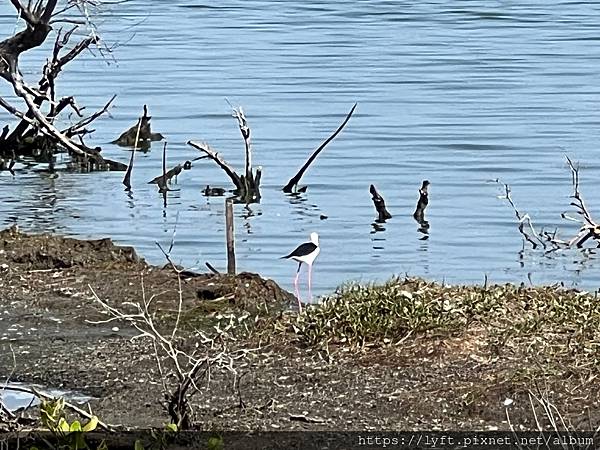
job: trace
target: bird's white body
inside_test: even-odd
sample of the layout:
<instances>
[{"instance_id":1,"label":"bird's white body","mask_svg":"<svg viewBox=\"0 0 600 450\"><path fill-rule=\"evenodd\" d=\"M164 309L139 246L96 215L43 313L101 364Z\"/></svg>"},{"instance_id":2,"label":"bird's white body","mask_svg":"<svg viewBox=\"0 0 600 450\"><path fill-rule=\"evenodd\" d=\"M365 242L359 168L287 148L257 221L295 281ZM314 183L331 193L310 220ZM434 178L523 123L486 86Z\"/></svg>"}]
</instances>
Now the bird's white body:
<instances>
[{"instance_id":1,"label":"bird's white body","mask_svg":"<svg viewBox=\"0 0 600 450\"><path fill-rule=\"evenodd\" d=\"M320 251L320 247L317 247L314 251L306 255L300 256L293 256L289 259L292 259L300 263L304 263L310 266L311 266L318 255L319 255Z\"/></svg>"},{"instance_id":2,"label":"bird's white body","mask_svg":"<svg viewBox=\"0 0 600 450\"><path fill-rule=\"evenodd\" d=\"M316 258L320 252L319 241L319 237L317 233L313 232L310 236L310 242L317 247L310 253L304 255L292 256L289 258L298 262L307 264L307 265L311 266Z\"/></svg>"},{"instance_id":3,"label":"bird's white body","mask_svg":"<svg viewBox=\"0 0 600 450\"><path fill-rule=\"evenodd\" d=\"M308 267L308 285L310 298L312 299L311 284L312 286L312 266L316 258L320 254L319 237L316 232L312 232L310 236L310 242L304 243L297 247L294 251L284 258L293 259L299 263L294 283L295 289L300 311L302 310L300 295L298 285L300 270L302 263L306 264Z\"/></svg>"}]
</instances>

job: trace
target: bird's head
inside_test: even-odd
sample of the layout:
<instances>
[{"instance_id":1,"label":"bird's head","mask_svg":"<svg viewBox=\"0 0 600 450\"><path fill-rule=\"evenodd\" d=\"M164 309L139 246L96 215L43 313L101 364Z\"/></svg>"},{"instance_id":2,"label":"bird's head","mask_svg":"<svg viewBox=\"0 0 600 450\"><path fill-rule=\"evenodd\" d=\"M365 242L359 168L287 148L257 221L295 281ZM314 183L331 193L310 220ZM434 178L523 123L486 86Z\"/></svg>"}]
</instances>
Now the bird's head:
<instances>
[{"instance_id":1,"label":"bird's head","mask_svg":"<svg viewBox=\"0 0 600 450\"><path fill-rule=\"evenodd\" d=\"M312 232L310 236L310 239L312 243L318 246L319 244L319 236L316 232Z\"/></svg>"}]
</instances>

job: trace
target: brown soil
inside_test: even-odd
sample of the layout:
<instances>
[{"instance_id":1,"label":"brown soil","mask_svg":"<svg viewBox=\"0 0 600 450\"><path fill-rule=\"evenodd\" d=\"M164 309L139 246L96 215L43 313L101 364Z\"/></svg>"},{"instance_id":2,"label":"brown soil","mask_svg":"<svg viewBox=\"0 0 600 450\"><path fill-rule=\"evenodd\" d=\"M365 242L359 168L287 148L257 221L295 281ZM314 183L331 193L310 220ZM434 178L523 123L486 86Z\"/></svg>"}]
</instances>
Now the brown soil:
<instances>
[{"instance_id":1,"label":"brown soil","mask_svg":"<svg viewBox=\"0 0 600 450\"><path fill-rule=\"evenodd\" d=\"M411 336L398 345L357 350L341 347L326 354L300 344L292 330L294 313L286 310L295 298L271 281L247 272L234 277L210 274L188 275L183 284L184 328L204 326L219 313L247 311L261 317L269 310L268 319L257 321L257 330L235 344L238 348L256 348L236 364L237 378L229 371L214 371L209 382L202 383L194 401L198 426L204 429L266 430L388 430L428 429L478 430L507 429L505 399L514 400L509 409L512 425L529 429L536 428L527 390L536 390L536 383L562 414L578 428L589 429L598 427L598 380L536 371L536 358L523 358L521 354L497 353L483 345L480 336L485 331L475 328L463 333ZM39 383L50 388L64 388L92 396L91 408L104 422L144 428L161 427L170 420L161 403L164 397L151 343L145 339L130 340L137 333L124 323L91 324L87 321L106 319L93 301L92 288L100 298L117 305L155 295L156 314L166 325L176 312L179 299L177 275L169 265L161 268L148 265L130 248L115 246L109 239L85 241L42 235L26 235L13 228L0 232L0 374L11 374L11 380Z\"/></svg>"}]
</instances>

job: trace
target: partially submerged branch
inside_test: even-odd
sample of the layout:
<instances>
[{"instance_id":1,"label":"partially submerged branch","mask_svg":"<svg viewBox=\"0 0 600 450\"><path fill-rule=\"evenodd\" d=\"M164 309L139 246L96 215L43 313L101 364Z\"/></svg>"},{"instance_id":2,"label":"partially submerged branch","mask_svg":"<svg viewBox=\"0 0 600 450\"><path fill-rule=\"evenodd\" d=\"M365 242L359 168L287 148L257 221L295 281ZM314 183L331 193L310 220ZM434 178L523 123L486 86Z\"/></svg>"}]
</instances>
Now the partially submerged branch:
<instances>
[{"instance_id":1,"label":"partially submerged branch","mask_svg":"<svg viewBox=\"0 0 600 450\"><path fill-rule=\"evenodd\" d=\"M288 182L283 188L283 192L288 193L292 193L298 189L298 183L300 182L301 178L310 165L317 157L322 150L339 134L348 122L357 107L357 103L355 103L350 111L342 123L331 136L328 137L312 154L305 163L300 169Z\"/></svg>"},{"instance_id":2,"label":"partially submerged branch","mask_svg":"<svg viewBox=\"0 0 600 450\"><path fill-rule=\"evenodd\" d=\"M201 143L193 141L188 141L187 144L193 147L202 152L209 158L215 162L228 176L231 180L237 190L243 190L243 185L242 181L240 177L236 172L226 161L222 159L220 155L212 149L211 149L209 145L205 143Z\"/></svg>"},{"instance_id":3,"label":"partially submerged branch","mask_svg":"<svg viewBox=\"0 0 600 450\"><path fill-rule=\"evenodd\" d=\"M189 170L193 167L192 162L203 159L208 158L208 156L201 156L191 160L187 160L164 172L165 173L154 178L147 184L156 184L159 186L159 190L168 189L168 184L170 184L172 179L177 177L183 170Z\"/></svg>"},{"instance_id":4,"label":"partially submerged branch","mask_svg":"<svg viewBox=\"0 0 600 450\"><path fill-rule=\"evenodd\" d=\"M509 184L502 183L498 180L494 180L503 186L504 190L504 196L498 197L507 201L513 210L518 223L518 229L524 240L530 243L535 250L540 244L545 249L547 245L543 238L542 240L543 233L536 231L529 215L523 213L518 210L511 196L511 188ZM528 231L525 229L527 225Z\"/></svg>"},{"instance_id":5,"label":"partially submerged branch","mask_svg":"<svg viewBox=\"0 0 600 450\"><path fill-rule=\"evenodd\" d=\"M577 221L582 225L577 235L569 241L569 246L574 245L581 248L585 242L591 238L598 242L597 246L600 247L600 226L592 217L579 190L579 165L575 166L568 156L566 158L572 175L573 193L571 197L574 200L570 203L575 209L576 214L582 217L582 220L574 219L563 213L561 217L571 220Z\"/></svg>"},{"instance_id":6,"label":"partially submerged branch","mask_svg":"<svg viewBox=\"0 0 600 450\"><path fill-rule=\"evenodd\" d=\"M149 149L151 142L163 140L164 136L160 133L153 133L151 127L151 122L152 117L148 115L147 105L143 105L143 115L138 119L137 123L124 132L115 140L111 143L121 146L132 147L138 143L140 148L143 150Z\"/></svg>"},{"instance_id":7,"label":"partially submerged branch","mask_svg":"<svg viewBox=\"0 0 600 450\"><path fill-rule=\"evenodd\" d=\"M420 189L419 190L419 198L417 202L416 208L413 214L413 218L420 224L419 231L427 235L429 231L429 222L425 218L425 211L428 205L429 201L429 195L428 188L430 184L429 180L424 180Z\"/></svg>"},{"instance_id":8,"label":"partially submerged branch","mask_svg":"<svg viewBox=\"0 0 600 450\"><path fill-rule=\"evenodd\" d=\"M429 199L428 194L428 188L430 184L429 180L424 180L420 189L419 190L419 198L413 216L415 220L421 223L425 220L425 211L428 205Z\"/></svg>"},{"instance_id":9,"label":"partially submerged branch","mask_svg":"<svg viewBox=\"0 0 600 450\"><path fill-rule=\"evenodd\" d=\"M255 171L252 166L252 158L250 136L251 132L245 115L241 107L233 108L233 116L237 119L239 128L243 138L245 146L245 172L241 175L215 151L208 144L191 141L187 141L189 145L204 153L206 157L210 158L223 170L233 183L234 187L234 193L238 200L246 204L259 202L261 197L260 192L260 185L262 174L262 169L259 165ZM207 188L206 192L211 192Z\"/></svg>"},{"instance_id":10,"label":"partially submerged branch","mask_svg":"<svg viewBox=\"0 0 600 450\"><path fill-rule=\"evenodd\" d=\"M537 231L533 225L532 221L529 215L521 212L517 209L512 199L510 185L501 183L499 180L494 180L503 185L505 194L502 198L506 199L513 210L517 219L519 231L523 237L524 241L529 242L534 250L541 245L543 249L549 252L560 249L573 247L582 248L584 243L590 239L596 240L597 247L600 247L600 225L593 219L579 190L579 167L574 164L570 158L566 157L568 165L571 171L573 190L571 206L575 208L575 213L581 218L574 218L565 213L561 214L562 218L576 222L580 225L580 229L576 235L568 241L562 240L557 237L557 231L550 232L543 230Z\"/></svg>"}]
</instances>

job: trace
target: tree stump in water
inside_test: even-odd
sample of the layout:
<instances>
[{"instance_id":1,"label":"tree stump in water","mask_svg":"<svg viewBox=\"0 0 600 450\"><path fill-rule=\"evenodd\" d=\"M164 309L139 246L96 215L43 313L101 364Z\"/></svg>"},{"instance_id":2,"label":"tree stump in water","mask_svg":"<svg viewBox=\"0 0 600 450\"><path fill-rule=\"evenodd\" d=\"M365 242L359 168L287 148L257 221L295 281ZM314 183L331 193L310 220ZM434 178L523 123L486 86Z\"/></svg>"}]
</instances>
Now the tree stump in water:
<instances>
[{"instance_id":1,"label":"tree stump in water","mask_svg":"<svg viewBox=\"0 0 600 450\"><path fill-rule=\"evenodd\" d=\"M124 132L115 140L111 142L111 143L121 146L128 147L132 147L136 146L136 136L137 138L137 146L143 150L149 150L152 141L161 141L165 137L160 133L153 133L151 129L151 124L150 122L152 117L148 115L147 105L144 105L144 110L143 114L139 119L137 123Z\"/></svg>"},{"instance_id":2,"label":"tree stump in water","mask_svg":"<svg viewBox=\"0 0 600 450\"><path fill-rule=\"evenodd\" d=\"M385 223L386 220L392 218L392 216L386 208L385 202L383 198L377 191L374 185L370 184L370 191L374 205L378 214L378 218L376 221L380 223Z\"/></svg>"}]
</instances>

